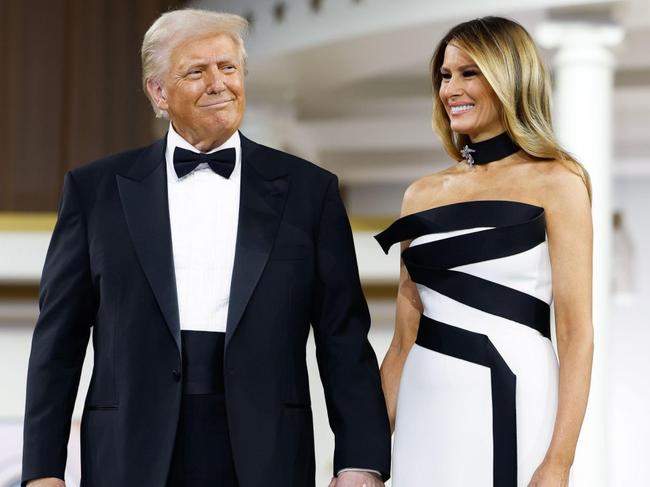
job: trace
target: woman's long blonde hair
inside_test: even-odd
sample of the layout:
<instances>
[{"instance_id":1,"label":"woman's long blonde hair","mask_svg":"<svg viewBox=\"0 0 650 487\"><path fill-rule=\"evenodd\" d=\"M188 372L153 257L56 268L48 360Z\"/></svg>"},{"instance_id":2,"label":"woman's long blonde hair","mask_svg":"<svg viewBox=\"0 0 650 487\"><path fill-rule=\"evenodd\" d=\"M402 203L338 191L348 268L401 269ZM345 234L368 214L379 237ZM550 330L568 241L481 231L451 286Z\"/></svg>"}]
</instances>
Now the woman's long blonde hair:
<instances>
[{"instance_id":1,"label":"woman's long blonde hair","mask_svg":"<svg viewBox=\"0 0 650 487\"><path fill-rule=\"evenodd\" d=\"M452 44L461 49L472 58L494 91L501 104L502 123L512 140L526 153L537 158L558 160L574 172L582 177L591 199L591 187L588 173L583 166L558 144L553 133L551 118L551 87L550 78L534 42L528 32L517 22L502 17L484 17L456 25L447 33L436 47L430 63L430 70L433 87L433 128L439 135L446 151L456 160L463 160L460 151L469 141L469 136L453 132L444 104L438 95L442 80L441 68L443 64L446 45Z\"/></svg>"}]
</instances>

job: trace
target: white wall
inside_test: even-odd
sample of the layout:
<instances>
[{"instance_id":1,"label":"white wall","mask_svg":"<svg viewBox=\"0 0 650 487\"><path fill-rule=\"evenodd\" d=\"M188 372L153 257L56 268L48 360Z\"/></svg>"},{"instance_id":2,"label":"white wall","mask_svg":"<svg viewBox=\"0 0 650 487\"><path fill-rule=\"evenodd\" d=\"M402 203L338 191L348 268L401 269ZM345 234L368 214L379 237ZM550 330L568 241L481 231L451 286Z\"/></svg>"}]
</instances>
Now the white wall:
<instances>
[{"instance_id":1,"label":"white wall","mask_svg":"<svg viewBox=\"0 0 650 487\"><path fill-rule=\"evenodd\" d=\"M12 302L0 301L0 487L13 486L15 481L20 479L22 451L22 420L24 412L27 363L30 351L32 330L37 314L37 306L35 302L16 301ZM92 364L92 346L89 346L82 374L82 378L73 416L68 465L66 476L67 487L77 487L79 483L80 460L79 453L79 429L78 424L83 408L83 403L89 383Z\"/></svg>"},{"instance_id":2,"label":"white wall","mask_svg":"<svg viewBox=\"0 0 650 487\"><path fill-rule=\"evenodd\" d=\"M612 320L608 335L611 340L608 360L609 368L609 431L612 480L612 487L621 487L650 485L650 464L648 460L650 453L650 418L647 413L650 408L650 318L648 314L650 299L650 220L648 215L650 206L650 178L628 179L616 182L614 189L614 205L623 211L625 224L634 245L634 271L635 293L631 300L620 301L614 300L612 307Z\"/></svg>"}]
</instances>

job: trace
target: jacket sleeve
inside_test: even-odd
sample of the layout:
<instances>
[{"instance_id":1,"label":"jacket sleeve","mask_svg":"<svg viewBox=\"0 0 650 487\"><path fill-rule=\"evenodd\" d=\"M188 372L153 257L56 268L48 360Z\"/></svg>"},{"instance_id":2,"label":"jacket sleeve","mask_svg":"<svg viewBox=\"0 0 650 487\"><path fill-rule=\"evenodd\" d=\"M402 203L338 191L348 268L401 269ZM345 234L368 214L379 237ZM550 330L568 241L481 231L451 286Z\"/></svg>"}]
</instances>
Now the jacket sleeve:
<instances>
[{"instance_id":1,"label":"jacket sleeve","mask_svg":"<svg viewBox=\"0 0 650 487\"><path fill-rule=\"evenodd\" d=\"M27 480L43 477L53 477L64 478L71 419L91 326L96 312L96 302L90 274L86 225L72 174L68 173L65 178L64 187L59 207L57 222L51 239L41 279L39 304L40 312L33 335L28 370L23 451L23 485Z\"/></svg>"},{"instance_id":2,"label":"jacket sleeve","mask_svg":"<svg viewBox=\"0 0 650 487\"><path fill-rule=\"evenodd\" d=\"M338 180L333 176L326 192L321 216L317 244L317 277L312 306L312 318L320 376L324 387L330 425L335 436L334 474L348 468L377 470L384 479L388 479L390 467L390 429L379 374L376 357L367 337L370 325L369 313L360 283L351 229L338 189Z\"/></svg>"}]
</instances>

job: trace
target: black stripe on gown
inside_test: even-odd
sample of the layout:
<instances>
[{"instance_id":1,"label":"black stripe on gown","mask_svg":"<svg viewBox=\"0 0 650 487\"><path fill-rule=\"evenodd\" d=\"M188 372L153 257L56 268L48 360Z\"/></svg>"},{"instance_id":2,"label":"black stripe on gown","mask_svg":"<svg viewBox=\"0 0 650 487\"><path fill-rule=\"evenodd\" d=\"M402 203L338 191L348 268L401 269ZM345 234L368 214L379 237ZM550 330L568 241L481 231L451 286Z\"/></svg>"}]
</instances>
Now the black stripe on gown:
<instances>
[{"instance_id":1,"label":"black stripe on gown","mask_svg":"<svg viewBox=\"0 0 650 487\"><path fill-rule=\"evenodd\" d=\"M516 418L516 377L487 336L442 323L422 315L416 341L417 344L433 351L490 368L492 400L493 457L493 486L498 487L517 487L517 441Z\"/></svg>"}]
</instances>

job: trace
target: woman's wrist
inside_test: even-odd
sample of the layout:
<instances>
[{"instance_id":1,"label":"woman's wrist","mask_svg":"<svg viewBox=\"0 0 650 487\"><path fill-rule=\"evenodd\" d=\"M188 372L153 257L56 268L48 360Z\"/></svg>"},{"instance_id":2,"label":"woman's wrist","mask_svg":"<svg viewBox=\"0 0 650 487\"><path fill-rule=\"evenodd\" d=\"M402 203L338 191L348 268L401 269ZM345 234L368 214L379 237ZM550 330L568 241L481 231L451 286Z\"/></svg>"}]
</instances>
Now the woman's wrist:
<instances>
[{"instance_id":1,"label":"woman's wrist","mask_svg":"<svg viewBox=\"0 0 650 487\"><path fill-rule=\"evenodd\" d=\"M554 467L558 469L568 470L571 468L573 461L573 455L571 455L564 453L549 451L544 458L543 463L547 464Z\"/></svg>"}]
</instances>

